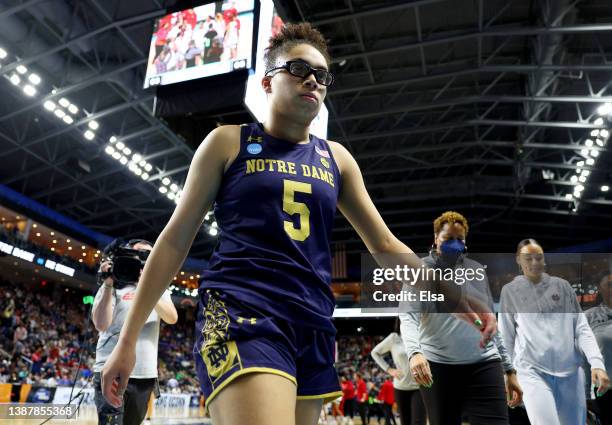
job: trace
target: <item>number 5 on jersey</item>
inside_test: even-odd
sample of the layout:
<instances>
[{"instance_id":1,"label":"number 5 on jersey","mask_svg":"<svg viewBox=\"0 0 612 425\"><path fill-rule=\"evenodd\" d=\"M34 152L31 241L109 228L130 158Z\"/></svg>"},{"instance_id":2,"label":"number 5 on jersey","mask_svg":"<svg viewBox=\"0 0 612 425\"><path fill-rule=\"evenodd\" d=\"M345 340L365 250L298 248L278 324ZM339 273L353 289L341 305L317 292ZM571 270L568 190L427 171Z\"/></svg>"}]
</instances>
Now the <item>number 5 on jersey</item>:
<instances>
[{"instance_id":1,"label":"number 5 on jersey","mask_svg":"<svg viewBox=\"0 0 612 425\"><path fill-rule=\"evenodd\" d=\"M308 207L305 203L295 201L295 193L298 192L310 194L312 193L312 188L310 183L299 182L285 179L284 181L283 204L283 210L291 216L295 214L299 214L299 228L295 228L293 221L284 220L284 229L291 238L298 241L304 241L310 234L310 225L309 221L310 211Z\"/></svg>"}]
</instances>

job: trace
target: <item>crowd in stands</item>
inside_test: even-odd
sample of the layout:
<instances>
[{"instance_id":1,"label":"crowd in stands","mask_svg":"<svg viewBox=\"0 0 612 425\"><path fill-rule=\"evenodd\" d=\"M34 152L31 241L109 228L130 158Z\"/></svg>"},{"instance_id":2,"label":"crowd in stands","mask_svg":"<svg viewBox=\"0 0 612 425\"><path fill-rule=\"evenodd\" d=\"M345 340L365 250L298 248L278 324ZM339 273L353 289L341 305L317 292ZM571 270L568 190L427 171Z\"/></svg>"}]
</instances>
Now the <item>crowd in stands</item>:
<instances>
[{"instance_id":1,"label":"crowd in stands","mask_svg":"<svg viewBox=\"0 0 612 425\"><path fill-rule=\"evenodd\" d=\"M52 283L42 286L40 282L10 282L0 278L0 383L25 383L44 386L72 386L79 370L76 387L90 386L98 334L90 320L84 320L89 314L90 305L83 304L83 296L92 294L74 289L65 288ZM193 321L183 318L176 325L168 326L162 324L160 335L159 364L159 374L161 391L199 393L199 387L195 375L192 351L193 341Z\"/></svg>"}]
</instances>

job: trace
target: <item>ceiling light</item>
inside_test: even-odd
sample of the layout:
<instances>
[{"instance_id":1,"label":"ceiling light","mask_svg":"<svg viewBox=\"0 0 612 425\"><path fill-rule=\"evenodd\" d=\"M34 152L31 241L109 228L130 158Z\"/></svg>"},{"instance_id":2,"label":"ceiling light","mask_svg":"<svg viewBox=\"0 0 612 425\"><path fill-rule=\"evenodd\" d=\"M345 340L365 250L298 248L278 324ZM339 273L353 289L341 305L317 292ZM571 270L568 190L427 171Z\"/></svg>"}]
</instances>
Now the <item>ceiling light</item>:
<instances>
[{"instance_id":1,"label":"ceiling light","mask_svg":"<svg viewBox=\"0 0 612 425\"><path fill-rule=\"evenodd\" d=\"M132 157L132 161L136 163L137 163L141 160L142 156L140 154L136 153L134 153L134 155ZM143 165L145 164L141 164L141 166Z\"/></svg>"},{"instance_id":2,"label":"ceiling light","mask_svg":"<svg viewBox=\"0 0 612 425\"><path fill-rule=\"evenodd\" d=\"M612 111L612 104L610 103L604 103L604 104L598 107L597 112L601 115L605 115L610 112Z\"/></svg>"},{"instance_id":3,"label":"ceiling light","mask_svg":"<svg viewBox=\"0 0 612 425\"><path fill-rule=\"evenodd\" d=\"M582 175L588 177L590 175L590 171L588 170L583 170L581 174Z\"/></svg>"},{"instance_id":4,"label":"ceiling light","mask_svg":"<svg viewBox=\"0 0 612 425\"><path fill-rule=\"evenodd\" d=\"M7 53L4 49L0 48L0 59L5 59L7 57Z\"/></svg>"},{"instance_id":5,"label":"ceiling light","mask_svg":"<svg viewBox=\"0 0 612 425\"><path fill-rule=\"evenodd\" d=\"M63 118L66 114L63 110L58 108L59 109L55 109L54 113L59 119Z\"/></svg>"},{"instance_id":6,"label":"ceiling light","mask_svg":"<svg viewBox=\"0 0 612 425\"><path fill-rule=\"evenodd\" d=\"M33 73L28 76L28 79L32 84L37 85L41 82L41 79L37 74Z\"/></svg>"},{"instance_id":7,"label":"ceiling light","mask_svg":"<svg viewBox=\"0 0 612 425\"><path fill-rule=\"evenodd\" d=\"M591 131L590 134L592 137L596 137L600 134L600 130L596 129L595 129Z\"/></svg>"},{"instance_id":8,"label":"ceiling light","mask_svg":"<svg viewBox=\"0 0 612 425\"><path fill-rule=\"evenodd\" d=\"M111 143L115 143L117 141L117 137L116 136L112 136L109 138L109 142Z\"/></svg>"},{"instance_id":9,"label":"ceiling light","mask_svg":"<svg viewBox=\"0 0 612 425\"><path fill-rule=\"evenodd\" d=\"M177 192L178 190L178 185L177 185L174 183L173 182L170 186L170 188L173 192Z\"/></svg>"},{"instance_id":10,"label":"ceiling light","mask_svg":"<svg viewBox=\"0 0 612 425\"><path fill-rule=\"evenodd\" d=\"M113 147L109 145L105 148L105 152L109 155L112 155L115 151Z\"/></svg>"},{"instance_id":11,"label":"ceiling light","mask_svg":"<svg viewBox=\"0 0 612 425\"><path fill-rule=\"evenodd\" d=\"M209 234L212 236L216 236L218 234L218 230L216 228L212 228L212 226L209 230Z\"/></svg>"},{"instance_id":12,"label":"ceiling light","mask_svg":"<svg viewBox=\"0 0 612 425\"><path fill-rule=\"evenodd\" d=\"M586 160L586 164L590 166L590 165L594 165L594 161L595 162L593 158L587 158Z\"/></svg>"},{"instance_id":13,"label":"ceiling light","mask_svg":"<svg viewBox=\"0 0 612 425\"><path fill-rule=\"evenodd\" d=\"M571 200L573 196L571 193L567 193L565 196L566 199Z\"/></svg>"},{"instance_id":14,"label":"ceiling light","mask_svg":"<svg viewBox=\"0 0 612 425\"><path fill-rule=\"evenodd\" d=\"M594 121L594 125L598 126L602 126L604 122L603 118L600 117L598 118Z\"/></svg>"},{"instance_id":15,"label":"ceiling light","mask_svg":"<svg viewBox=\"0 0 612 425\"><path fill-rule=\"evenodd\" d=\"M63 107L67 107L71 104L70 103L66 98L62 98L57 102Z\"/></svg>"},{"instance_id":16,"label":"ceiling light","mask_svg":"<svg viewBox=\"0 0 612 425\"><path fill-rule=\"evenodd\" d=\"M39 237L41 236L41 233L36 233L36 236Z\"/></svg>"},{"instance_id":17,"label":"ceiling light","mask_svg":"<svg viewBox=\"0 0 612 425\"><path fill-rule=\"evenodd\" d=\"M599 134L601 137L606 138L609 136L609 131L606 129L602 129Z\"/></svg>"},{"instance_id":18,"label":"ceiling light","mask_svg":"<svg viewBox=\"0 0 612 425\"><path fill-rule=\"evenodd\" d=\"M580 192L584 190L584 186L580 184L575 187L575 191L579 191Z\"/></svg>"},{"instance_id":19,"label":"ceiling light","mask_svg":"<svg viewBox=\"0 0 612 425\"><path fill-rule=\"evenodd\" d=\"M576 198L580 198L581 196L582 195L580 191L575 191L573 194L574 197Z\"/></svg>"},{"instance_id":20,"label":"ceiling light","mask_svg":"<svg viewBox=\"0 0 612 425\"><path fill-rule=\"evenodd\" d=\"M55 103L49 100L48 100L44 102L44 108L50 111L53 111L56 107Z\"/></svg>"},{"instance_id":21,"label":"ceiling light","mask_svg":"<svg viewBox=\"0 0 612 425\"><path fill-rule=\"evenodd\" d=\"M586 181L586 177L581 175L578 179L581 183L585 183Z\"/></svg>"},{"instance_id":22,"label":"ceiling light","mask_svg":"<svg viewBox=\"0 0 612 425\"><path fill-rule=\"evenodd\" d=\"M602 185L600 189L603 192L608 192L609 190L609 186L607 185Z\"/></svg>"},{"instance_id":23,"label":"ceiling light","mask_svg":"<svg viewBox=\"0 0 612 425\"><path fill-rule=\"evenodd\" d=\"M51 233L50 231L50 235L53 236L56 234L52 231Z\"/></svg>"},{"instance_id":24,"label":"ceiling light","mask_svg":"<svg viewBox=\"0 0 612 425\"><path fill-rule=\"evenodd\" d=\"M600 139L596 139L596 144L601 147L605 146L604 145L604 141Z\"/></svg>"},{"instance_id":25,"label":"ceiling light","mask_svg":"<svg viewBox=\"0 0 612 425\"><path fill-rule=\"evenodd\" d=\"M162 180L162 184L166 186L168 186L171 182L171 181L168 177L164 177Z\"/></svg>"},{"instance_id":26,"label":"ceiling light","mask_svg":"<svg viewBox=\"0 0 612 425\"><path fill-rule=\"evenodd\" d=\"M140 176L142 174L142 170L140 168L136 168L134 172L137 176Z\"/></svg>"},{"instance_id":27,"label":"ceiling light","mask_svg":"<svg viewBox=\"0 0 612 425\"><path fill-rule=\"evenodd\" d=\"M23 74L27 73L27 67L24 66L24 65L20 65L16 67L16 71L21 74Z\"/></svg>"},{"instance_id":28,"label":"ceiling light","mask_svg":"<svg viewBox=\"0 0 612 425\"><path fill-rule=\"evenodd\" d=\"M69 115L65 115L63 118L63 121L67 124L72 124L74 122L73 118Z\"/></svg>"},{"instance_id":29,"label":"ceiling light","mask_svg":"<svg viewBox=\"0 0 612 425\"><path fill-rule=\"evenodd\" d=\"M99 123L97 121L93 120L90 120L88 124L89 128L93 130L97 130L99 127Z\"/></svg>"},{"instance_id":30,"label":"ceiling light","mask_svg":"<svg viewBox=\"0 0 612 425\"><path fill-rule=\"evenodd\" d=\"M126 155L130 155L132 152L130 148L126 147L123 150L124 154Z\"/></svg>"},{"instance_id":31,"label":"ceiling light","mask_svg":"<svg viewBox=\"0 0 612 425\"><path fill-rule=\"evenodd\" d=\"M116 151L116 152L113 153L112 156L114 159L119 160L121 157L121 153Z\"/></svg>"},{"instance_id":32,"label":"ceiling light","mask_svg":"<svg viewBox=\"0 0 612 425\"><path fill-rule=\"evenodd\" d=\"M574 175L572 175L570 179L570 180L572 183L576 183L578 180L578 176Z\"/></svg>"},{"instance_id":33,"label":"ceiling light","mask_svg":"<svg viewBox=\"0 0 612 425\"><path fill-rule=\"evenodd\" d=\"M577 164L577 166L581 167L584 166L585 162L583 161L578 161Z\"/></svg>"},{"instance_id":34,"label":"ceiling light","mask_svg":"<svg viewBox=\"0 0 612 425\"><path fill-rule=\"evenodd\" d=\"M17 85L19 84L21 80L19 76L16 74L12 74L9 79L10 81L13 85Z\"/></svg>"},{"instance_id":35,"label":"ceiling light","mask_svg":"<svg viewBox=\"0 0 612 425\"><path fill-rule=\"evenodd\" d=\"M93 140L95 137L95 133L89 130L86 130L83 134L86 139L89 140Z\"/></svg>"},{"instance_id":36,"label":"ceiling light","mask_svg":"<svg viewBox=\"0 0 612 425\"><path fill-rule=\"evenodd\" d=\"M167 193L168 189L164 186L160 186L159 188L159 192L163 194Z\"/></svg>"},{"instance_id":37,"label":"ceiling light","mask_svg":"<svg viewBox=\"0 0 612 425\"><path fill-rule=\"evenodd\" d=\"M122 142L118 142L116 145L116 148L120 150L122 150L125 146L126 145Z\"/></svg>"},{"instance_id":38,"label":"ceiling light","mask_svg":"<svg viewBox=\"0 0 612 425\"><path fill-rule=\"evenodd\" d=\"M144 172L141 176L141 178L144 180L148 180L149 178L149 174L145 172L145 174Z\"/></svg>"},{"instance_id":39,"label":"ceiling light","mask_svg":"<svg viewBox=\"0 0 612 425\"><path fill-rule=\"evenodd\" d=\"M587 139L585 142L585 146L588 147L592 147L593 145L593 141L591 139Z\"/></svg>"},{"instance_id":40,"label":"ceiling light","mask_svg":"<svg viewBox=\"0 0 612 425\"><path fill-rule=\"evenodd\" d=\"M69 250L71 251L73 248L72 246L69 246L68 249Z\"/></svg>"},{"instance_id":41,"label":"ceiling light","mask_svg":"<svg viewBox=\"0 0 612 425\"><path fill-rule=\"evenodd\" d=\"M145 170L148 172L150 172L152 169L152 165L147 163L147 164L144 165Z\"/></svg>"},{"instance_id":42,"label":"ceiling light","mask_svg":"<svg viewBox=\"0 0 612 425\"><path fill-rule=\"evenodd\" d=\"M587 157L589 152L588 149L584 148L582 149L581 149L580 153L581 155L586 157L586 155Z\"/></svg>"},{"instance_id":43,"label":"ceiling light","mask_svg":"<svg viewBox=\"0 0 612 425\"><path fill-rule=\"evenodd\" d=\"M175 195L173 192L169 192L167 195L168 199L170 200L174 200L175 196Z\"/></svg>"},{"instance_id":44,"label":"ceiling light","mask_svg":"<svg viewBox=\"0 0 612 425\"><path fill-rule=\"evenodd\" d=\"M72 114L77 114L79 111L78 107L76 105L72 104L71 103L68 107L69 112Z\"/></svg>"},{"instance_id":45,"label":"ceiling light","mask_svg":"<svg viewBox=\"0 0 612 425\"><path fill-rule=\"evenodd\" d=\"M86 248L85 244L84 246L83 244L81 247L82 250L85 250Z\"/></svg>"},{"instance_id":46,"label":"ceiling light","mask_svg":"<svg viewBox=\"0 0 612 425\"><path fill-rule=\"evenodd\" d=\"M36 89L31 85L27 84L23 87L23 91L26 95L31 97L35 95L37 93Z\"/></svg>"},{"instance_id":47,"label":"ceiling light","mask_svg":"<svg viewBox=\"0 0 612 425\"><path fill-rule=\"evenodd\" d=\"M594 149L593 148L590 152L591 156L594 157L598 157L599 153L599 151Z\"/></svg>"},{"instance_id":48,"label":"ceiling light","mask_svg":"<svg viewBox=\"0 0 612 425\"><path fill-rule=\"evenodd\" d=\"M128 163L128 159L124 156L121 156L120 160L119 161L122 165L126 165Z\"/></svg>"}]
</instances>

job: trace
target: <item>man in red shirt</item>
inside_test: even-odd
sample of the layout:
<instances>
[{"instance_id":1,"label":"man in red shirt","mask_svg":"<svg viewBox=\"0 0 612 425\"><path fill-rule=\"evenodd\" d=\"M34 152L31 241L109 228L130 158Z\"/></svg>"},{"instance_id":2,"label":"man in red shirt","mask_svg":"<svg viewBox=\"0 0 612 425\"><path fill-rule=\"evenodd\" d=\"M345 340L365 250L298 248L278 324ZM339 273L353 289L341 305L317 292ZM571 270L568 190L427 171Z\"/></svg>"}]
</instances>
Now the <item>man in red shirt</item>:
<instances>
[{"instance_id":1,"label":"man in red shirt","mask_svg":"<svg viewBox=\"0 0 612 425\"><path fill-rule=\"evenodd\" d=\"M344 417L349 417L349 425L353 425L354 411L355 411L356 397L355 387L353 383L350 379L350 374L347 376L343 374L341 381L341 386L343 394L342 402L343 408Z\"/></svg>"},{"instance_id":2,"label":"man in red shirt","mask_svg":"<svg viewBox=\"0 0 612 425\"><path fill-rule=\"evenodd\" d=\"M354 374L354 378L357 384L357 401L358 411L363 425L367 425L368 423L367 419L368 407L368 393L366 383L363 378L360 372Z\"/></svg>"},{"instance_id":3,"label":"man in red shirt","mask_svg":"<svg viewBox=\"0 0 612 425\"><path fill-rule=\"evenodd\" d=\"M383 410L385 417L385 425L397 425L394 416L392 409L394 402L394 391L393 384L391 379L387 379L383 384L378 395L378 399L383 402Z\"/></svg>"}]
</instances>

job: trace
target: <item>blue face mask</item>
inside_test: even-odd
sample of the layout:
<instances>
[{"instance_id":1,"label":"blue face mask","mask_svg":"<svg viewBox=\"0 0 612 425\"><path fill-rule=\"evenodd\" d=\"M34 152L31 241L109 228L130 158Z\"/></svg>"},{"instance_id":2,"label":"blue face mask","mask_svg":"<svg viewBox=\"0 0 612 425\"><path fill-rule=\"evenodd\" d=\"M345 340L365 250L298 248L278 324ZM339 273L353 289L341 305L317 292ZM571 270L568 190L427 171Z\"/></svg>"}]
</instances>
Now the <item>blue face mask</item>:
<instances>
[{"instance_id":1,"label":"blue face mask","mask_svg":"<svg viewBox=\"0 0 612 425\"><path fill-rule=\"evenodd\" d=\"M462 254L465 250L466 246L462 240L455 239L451 239L443 242L440 246L440 250L443 255L458 255Z\"/></svg>"},{"instance_id":2,"label":"blue face mask","mask_svg":"<svg viewBox=\"0 0 612 425\"><path fill-rule=\"evenodd\" d=\"M459 258L461 254L465 253L466 247L463 241L456 239L445 240L440 246L441 255L443 262L449 266L455 264Z\"/></svg>"}]
</instances>

